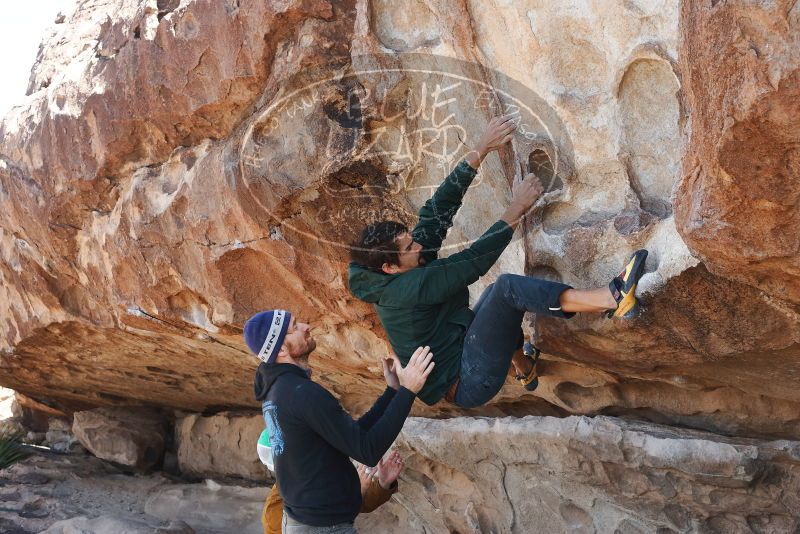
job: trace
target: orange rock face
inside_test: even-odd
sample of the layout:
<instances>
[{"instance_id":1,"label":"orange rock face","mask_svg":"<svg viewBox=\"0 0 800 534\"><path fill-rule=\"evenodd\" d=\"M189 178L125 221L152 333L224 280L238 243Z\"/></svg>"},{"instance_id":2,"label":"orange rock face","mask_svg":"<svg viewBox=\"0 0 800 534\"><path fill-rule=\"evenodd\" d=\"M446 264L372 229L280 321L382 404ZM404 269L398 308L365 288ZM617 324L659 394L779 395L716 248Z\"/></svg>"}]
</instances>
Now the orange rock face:
<instances>
[{"instance_id":1,"label":"orange rock face","mask_svg":"<svg viewBox=\"0 0 800 534\"><path fill-rule=\"evenodd\" d=\"M390 217L413 224L415 212L497 112L518 113L521 125L510 148L487 158L446 242L445 255L478 237L502 212L510 199L509 183L524 172L538 171L547 191L491 274L474 287L473 300L499 272L523 272L584 287L605 285L633 249L651 250L641 289L646 313L629 324L583 316L568 322L533 317L532 327L546 353L540 389L524 396L511 381L481 414L623 414L724 432L773 436L800 436L800 335L797 249L798 7L688 2L613 2L584 20L561 4L530 9L501 2L431 6L417 2L248 1L182 2L169 8L119 0L113 6L87 4L55 26L34 68L28 100L0 123L0 383L62 410L140 402L201 412L254 406L251 382L256 363L241 340L241 326L253 312L272 307L286 307L316 327L315 377L356 411L366 407L382 387L379 359L386 351L385 336L371 307L351 297L346 286L347 245L366 221ZM443 416L459 413L451 407L417 408L417 413Z\"/></svg>"},{"instance_id":2,"label":"orange rock face","mask_svg":"<svg viewBox=\"0 0 800 534\"><path fill-rule=\"evenodd\" d=\"M194 3L177 13L121 2L109 18L109 6L86 6L57 26L52 41L65 38L71 45L44 47L31 78L31 103L11 114L4 123L0 165L2 212L2 286L0 304L4 375L19 390L81 406L134 400L194 409L217 405L252 405L251 374L255 366L240 340L240 326L248 314L264 307L286 305L304 313L314 307L299 283L289 288L281 272L293 268L298 256L285 243L269 241L269 229L243 215L235 188L226 183L224 147L219 144L250 111L263 92L303 65L324 63L347 50L349 5L343 4L340 22L333 21L333 7L328 2L300 1L273 8L261 2ZM275 51L299 38L301 31L314 32L320 46L287 57ZM80 32L96 20L106 20L90 37ZM81 72L76 81L62 74L69 67ZM222 301L229 319L214 318ZM258 250L237 248L261 240Z\"/></svg>"},{"instance_id":3,"label":"orange rock face","mask_svg":"<svg viewBox=\"0 0 800 534\"><path fill-rule=\"evenodd\" d=\"M684 42L682 51L687 95L694 125L683 164L684 179L677 192L677 221L680 232L692 250L702 258L711 272L752 285L774 297L797 305L800 301L800 182L798 178L800 171L800 123L797 119L800 115L800 31L800 10L796 2L786 1L767 5L754 2L723 3L710 7L701 2L686 2L683 8Z\"/></svg>"}]
</instances>

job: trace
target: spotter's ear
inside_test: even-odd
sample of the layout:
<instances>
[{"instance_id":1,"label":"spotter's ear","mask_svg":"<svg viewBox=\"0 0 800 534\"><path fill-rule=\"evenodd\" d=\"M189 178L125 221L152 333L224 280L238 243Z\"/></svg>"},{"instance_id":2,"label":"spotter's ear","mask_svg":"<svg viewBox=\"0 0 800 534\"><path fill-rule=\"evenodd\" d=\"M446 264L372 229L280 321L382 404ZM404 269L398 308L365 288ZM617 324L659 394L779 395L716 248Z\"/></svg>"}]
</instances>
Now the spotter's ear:
<instances>
[{"instance_id":1,"label":"spotter's ear","mask_svg":"<svg viewBox=\"0 0 800 534\"><path fill-rule=\"evenodd\" d=\"M277 357L288 357L289 355L286 345L285 341L279 350Z\"/></svg>"}]
</instances>

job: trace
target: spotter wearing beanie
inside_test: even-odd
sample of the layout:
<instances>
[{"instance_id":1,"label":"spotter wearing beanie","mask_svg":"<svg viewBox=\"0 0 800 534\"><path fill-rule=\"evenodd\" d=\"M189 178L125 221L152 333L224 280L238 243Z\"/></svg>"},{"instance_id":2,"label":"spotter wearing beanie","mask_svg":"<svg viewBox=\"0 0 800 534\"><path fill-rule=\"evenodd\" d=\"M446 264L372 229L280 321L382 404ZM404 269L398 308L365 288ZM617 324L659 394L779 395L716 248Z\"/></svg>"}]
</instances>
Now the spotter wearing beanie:
<instances>
[{"instance_id":1,"label":"spotter wearing beanie","mask_svg":"<svg viewBox=\"0 0 800 534\"><path fill-rule=\"evenodd\" d=\"M251 351L263 362L268 364L273 363L282 346L292 317L291 313L285 310L266 310L253 315L246 323L244 327L244 339Z\"/></svg>"}]
</instances>

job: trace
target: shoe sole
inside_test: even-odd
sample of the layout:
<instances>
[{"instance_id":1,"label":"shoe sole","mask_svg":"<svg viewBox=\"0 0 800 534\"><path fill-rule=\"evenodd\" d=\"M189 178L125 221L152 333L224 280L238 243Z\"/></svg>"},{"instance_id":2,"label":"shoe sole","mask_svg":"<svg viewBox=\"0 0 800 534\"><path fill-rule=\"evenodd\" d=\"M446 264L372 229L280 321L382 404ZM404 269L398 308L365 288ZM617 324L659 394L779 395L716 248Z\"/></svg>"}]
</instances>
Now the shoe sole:
<instances>
[{"instance_id":1,"label":"shoe sole","mask_svg":"<svg viewBox=\"0 0 800 534\"><path fill-rule=\"evenodd\" d=\"M629 288L620 290L625 295L612 316L628 319L633 318L638 314L638 303L635 295L635 291L639 280L643 274L648 251L643 249L635 251L634 253L626 266L623 278L626 284L630 283Z\"/></svg>"}]
</instances>

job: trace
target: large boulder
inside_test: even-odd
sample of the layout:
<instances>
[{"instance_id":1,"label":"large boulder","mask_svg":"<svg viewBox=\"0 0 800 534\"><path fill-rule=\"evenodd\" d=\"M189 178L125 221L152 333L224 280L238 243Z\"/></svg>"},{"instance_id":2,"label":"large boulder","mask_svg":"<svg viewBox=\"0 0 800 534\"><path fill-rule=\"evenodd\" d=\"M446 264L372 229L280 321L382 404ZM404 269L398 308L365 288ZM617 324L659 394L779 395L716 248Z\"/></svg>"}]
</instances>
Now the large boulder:
<instances>
[{"instance_id":1,"label":"large boulder","mask_svg":"<svg viewBox=\"0 0 800 534\"><path fill-rule=\"evenodd\" d=\"M619 0L595 4L494 2L444 3L324 0L184 2L163 4L118 0L83 2L46 37L32 74L29 95L0 125L0 382L65 411L144 402L198 412L256 408L251 387L256 362L240 339L247 316L263 308L286 307L316 326L315 377L354 410L364 410L383 387L378 359L386 351L385 335L371 307L349 296L346 285L346 245L366 221L386 216L413 223L415 211L496 113L518 113L521 125L510 148L486 159L442 253L449 254L474 240L501 214L510 197L509 184L525 172L536 171L548 189L499 263L473 290L473 302L500 271L558 279L578 287L604 286L634 248L649 248L648 273L640 283L646 311L638 321L620 322L583 317L567 322L536 316L530 325L546 353L541 392L524 396L511 384L480 414L540 413L546 400L552 413L623 413L642 418L746 435L797 437L800 406L797 234L796 170L798 9L792 2ZM416 414L453 415L457 409L415 407Z\"/></svg>"},{"instance_id":2,"label":"large boulder","mask_svg":"<svg viewBox=\"0 0 800 534\"><path fill-rule=\"evenodd\" d=\"M260 435L265 427L264 418L259 414L225 412L207 417L197 414L189 415L178 420L175 426L175 439L179 469L184 474L207 477L240 477L253 480L266 480L269 476L269 471L259 460L256 447Z\"/></svg>"},{"instance_id":3,"label":"large boulder","mask_svg":"<svg viewBox=\"0 0 800 534\"><path fill-rule=\"evenodd\" d=\"M556 104L560 117L574 117L578 123L570 128L577 164L575 174L564 176L565 192L545 207L538 225L527 236L526 272L581 286L602 284L618 269L630 249L647 248L650 253L640 288L646 310L639 320L628 322L607 321L586 315L567 322L544 317L534 319L541 348L551 356L541 396L574 413L629 413L655 420L731 433L800 437L800 326L796 288L800 281L798 217L797 141L800 137L796 74L800 58L798 9L794 3L684 1L625 4L643 17L623 25L631 31L644 20L673 21L646 42L627 41L628 58L620 58L609 71L598 73L593 97L606 94L609 108L598 103L599 124ZM612 46L591 32L586 39L604 53ZM572 93L566 102L591 106L589 98ZM595 141L595 157L579 147L589 140ZM599 24L594 31L604 31L616 25Z\"/></svg>"},{"instance_id":4,"label":"large boulder","mask_svg":"<svg viewBox=\"0 0 800 534\"><path fill-rule=\"evenodd\" d=\"M739 439L605 417L529 417L496 419L457 418L447 420L409 419L397 444L407 464L400 478L399 491L388 504L357 520L362 531L447 533L606 532L632 533L661 532L790 533L800 527L800 442Z\"/></svg>"},{"instance_id":5,"label":"large boulder","mask_svg":"<svg viewBox=\"0 0 800 534\"><path fill-rule=\"evenodd\" d=\"M71 429L75 436L86 449L99 458L122 465L144 470L151 469L159 464L164 455L168 422L160 410L138 407L121 407L117 408L103 408L87 411L75 412Z\"/></svg>"},{"instance_id":6,"label":"large boulder","mask_svg":"<svg viewBox=\"0 0 800 534\"><path fill-rule=\"evenodd\" d=\"M72 430L72 425L68 418L56 417L52 417L48 419L48 424L43 444L59 453L76 452L82 449L79 439L74 434Z\"/></svg>"}]
</instances>

